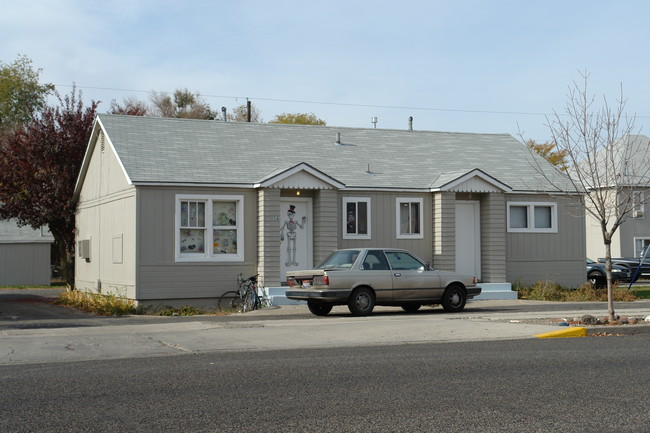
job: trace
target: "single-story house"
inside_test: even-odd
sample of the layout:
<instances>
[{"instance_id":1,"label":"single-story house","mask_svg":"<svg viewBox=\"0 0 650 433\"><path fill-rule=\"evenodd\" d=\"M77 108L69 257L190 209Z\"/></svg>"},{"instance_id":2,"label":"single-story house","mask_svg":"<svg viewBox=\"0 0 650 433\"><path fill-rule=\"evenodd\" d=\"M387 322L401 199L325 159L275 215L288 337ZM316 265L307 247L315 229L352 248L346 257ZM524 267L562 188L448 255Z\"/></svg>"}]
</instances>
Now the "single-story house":
<instances>
[{"instance_id":1,"label":"single-story house","mask_svg":"<svg viewBox=\"0 0 650 433\"><path fill-rule=\"evenodd\" d=\"M77 254L75 268L77 289L120 294L145 305L174 305L210 303L221 294L236 287L237 276L258 274L264 287L282 287L287 270L314 266L336 248L371 246L407 248L436 268L475 274L484 285L552 280L571 287L585 282L585 215L569 185L563 190L553 189L539 170L550 176L557 174L546 161L529 153L527 147L508 134L485 134L245 123L100 114L96 119L74 195L78 205L76 217Z\"/></svg>"},{"instance_id":2,"label":"single-story house","mask_svg":"<svg viewBox=\"0 0 650 433\"><path fill-rule=\"evenodd\" d=\"M46 226L36 230L26 226L20 227L15 220L9 220L0 220L0 285L49 285L51 276L51 244L55 241Z\"/></svg>"}]
</instances>

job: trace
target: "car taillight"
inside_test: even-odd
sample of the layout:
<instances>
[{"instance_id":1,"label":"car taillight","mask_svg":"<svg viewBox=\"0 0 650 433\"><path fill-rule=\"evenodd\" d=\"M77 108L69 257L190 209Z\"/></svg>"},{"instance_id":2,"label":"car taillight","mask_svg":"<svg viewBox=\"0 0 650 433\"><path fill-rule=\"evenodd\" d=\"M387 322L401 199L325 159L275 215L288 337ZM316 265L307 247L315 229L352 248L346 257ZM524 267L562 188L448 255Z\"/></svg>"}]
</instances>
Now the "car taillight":
<instances>
[{"instance_id":1,"label":"car taillight","mask_svg":"<svg viewBox=\"0 0 650 433\"><path fill-rule=\"evenodd\" d=\"M295 278L290 277L288 278L287 279L287 283L289 287L293 287L297 285Z\"/></svg>"},{"instance_id":2,"label":"car taillight","mask_svg":"<svg viewBox=\"0 0 650 433\"><path fill-rule=\"evenodd\" d=\"M324 286L329 285L329 277L325 275L323 276L315 276L313 280L313 284L319 286Z\"/></svg>"},{"instance_id":3,"label":"car taillight","mask_svg":"<svg viewBox=\"0 0 650 433\"><path fill-rule=\"evenodd\" d=\"M473 277L473 285L476 285L477 283L477 278L475 277Z\"/></svg>"}]
</instances>

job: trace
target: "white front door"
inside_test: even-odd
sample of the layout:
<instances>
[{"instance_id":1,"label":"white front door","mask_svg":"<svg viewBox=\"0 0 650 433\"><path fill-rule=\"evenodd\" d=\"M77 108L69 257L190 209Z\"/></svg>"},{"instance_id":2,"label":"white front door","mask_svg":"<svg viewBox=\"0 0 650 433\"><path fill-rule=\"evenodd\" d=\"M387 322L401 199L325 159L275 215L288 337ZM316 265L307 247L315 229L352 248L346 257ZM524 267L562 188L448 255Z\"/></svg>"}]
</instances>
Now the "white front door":
<instances>
[{"instance_id":1,"label":"white front door","mask_svg":"<svg viewBox=\"0 0 650 433\"><path fill-rule=\"evenodd\" d=\"M283 197L280 201L281 208L280 211L280 261L281 281L286 282L286 272L290 270L311 269L313 266L312 259L313 255L312 242L313 225L312 210L312 198L289 198Z\"/></svg>"},{"instance_id":2,"label":"white front door","mask_svg":"<svg viewBox=\"0 0 650 433\"><path fill-rule=\"evenodd\" d=\"M456 272L467 274L475 276L479 279L481 278L480 231L480 203L477 201L456 201L456 231L455 238L456 254L455 258L456 264Z\"/></svg>"}]
</instances>

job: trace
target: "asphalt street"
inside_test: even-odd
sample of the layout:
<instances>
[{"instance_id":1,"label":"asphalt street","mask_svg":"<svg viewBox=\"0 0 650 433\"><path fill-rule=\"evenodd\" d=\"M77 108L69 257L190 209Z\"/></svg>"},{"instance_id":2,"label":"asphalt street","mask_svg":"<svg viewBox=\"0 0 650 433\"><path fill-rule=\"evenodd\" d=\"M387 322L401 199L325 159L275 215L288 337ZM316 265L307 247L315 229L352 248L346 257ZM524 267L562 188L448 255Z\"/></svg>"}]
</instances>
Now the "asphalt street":
<instances>
[{"instance_id":1,"label":"asphalt street","mask_svg":"<svg viewBox=\"0 0 650 433\"><path fill-rule=\"evenodd\" d=\"M57 290L23 291L0 290L0 365L150 357L218 352L329 348L451 342L487 341L534 338L538 334L558 329L557 319L571 319L586 314L604 317L607 306L603 303L585 303L573 304L530 301L471 301L463 313L449 314L438 308L425 308L414 314L408 314L397 308L379 308L369 317L352 317L345 307L337 307L326 318L310 315L305 305L274 308L227 316L160 317L152 316L101 317L46 302L57 294ZM616 304L618 313L635 317L650 316L650 301ZM606 329L611 333L650 332L650 326L634 325L626 328Z\"/></svg>"}]
</instances>

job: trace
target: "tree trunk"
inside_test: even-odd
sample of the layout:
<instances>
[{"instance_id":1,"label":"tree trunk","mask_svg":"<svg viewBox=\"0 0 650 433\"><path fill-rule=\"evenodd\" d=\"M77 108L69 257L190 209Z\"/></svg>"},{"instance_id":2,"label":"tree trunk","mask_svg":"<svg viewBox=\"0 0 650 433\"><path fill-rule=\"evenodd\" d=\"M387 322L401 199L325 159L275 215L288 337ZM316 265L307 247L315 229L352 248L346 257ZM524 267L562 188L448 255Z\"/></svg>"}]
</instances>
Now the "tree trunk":
<instances>
[{"instance_id":1,"label":"tree trunk","mask_svg":"<svg viewBox=\"0 0 650 433\"><path fill-rule=\"evenodd\" d=\"M70 252L66 247L63 242L59 242L59 251L60 263L64 280L68 291L74 290L74 252Z\"/></svg>"},{"instance_id":2,"label":"tree trunk","mask_svg":"<svg viewBox=\"0 0 650 433\"><path fill-rule=\"evenodd\" d=\"M605 253L606 265L605 265L607 284L608 310L608 317L610 321L616 320L614 308L613 295L612 273L611 252L611 242L605 242Z\"/></svg>"}]
</instances>

